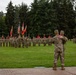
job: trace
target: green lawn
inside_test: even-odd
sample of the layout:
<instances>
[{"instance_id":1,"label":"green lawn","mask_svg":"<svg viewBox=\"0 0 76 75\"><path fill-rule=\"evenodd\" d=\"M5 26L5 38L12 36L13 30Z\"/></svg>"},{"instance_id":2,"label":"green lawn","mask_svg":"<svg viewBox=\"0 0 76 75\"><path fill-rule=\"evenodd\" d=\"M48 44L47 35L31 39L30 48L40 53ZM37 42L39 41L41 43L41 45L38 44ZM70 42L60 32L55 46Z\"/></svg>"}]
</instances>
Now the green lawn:
<instances>
[{"instance_id":1,"label":"green lawn","mask_svg":"<svg viewBox=\"0 0 76 75\"><path fill-rule=\"evenodd\" d=\"M54 46L53 45L51 46L46 46L44 47L43 45L39 47L38 46L34 47L33 46L28 48L20 48L6 47L0 47L0 68L24 68L39 67L52 67L53 66L53 62L54 56L53 58L54 54ZM65 66L76 66L76 43L75 45L72 41L68 41L65 46L66 46L65 57ZM60 64L60 61L58 61L58 66L62 66Z\"/></svg>"}]
</instances>

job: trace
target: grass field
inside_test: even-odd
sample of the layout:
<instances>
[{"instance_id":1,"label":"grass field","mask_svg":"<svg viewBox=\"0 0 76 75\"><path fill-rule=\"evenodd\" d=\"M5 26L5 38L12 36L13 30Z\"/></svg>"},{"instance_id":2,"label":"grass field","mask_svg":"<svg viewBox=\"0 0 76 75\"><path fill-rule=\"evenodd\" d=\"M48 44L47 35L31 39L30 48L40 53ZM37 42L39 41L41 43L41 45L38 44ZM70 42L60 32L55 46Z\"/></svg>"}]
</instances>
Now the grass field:
<instances>
[{"instance_id":1,"label":"grass field","mask_svg":"<svg viewBox=\"0 0 76 75\"><path fill-rule=\"evenodd\" d=\"M53 62L54 56L53 58L54 54L54 45L50 46L45 46L45 48L42 44L42 46L38 47L40 46L32 47L34 46L27 48L20 48L6 47L0 47L0 68L25 68L40 67L52 67L53 66ZM75 45L72 41L68 41L65 46L66 47L65 56L65 66L76 66L76 43ZM58 61L58 66L61 66L60 61Z\"/></svg>"}]
</instances>

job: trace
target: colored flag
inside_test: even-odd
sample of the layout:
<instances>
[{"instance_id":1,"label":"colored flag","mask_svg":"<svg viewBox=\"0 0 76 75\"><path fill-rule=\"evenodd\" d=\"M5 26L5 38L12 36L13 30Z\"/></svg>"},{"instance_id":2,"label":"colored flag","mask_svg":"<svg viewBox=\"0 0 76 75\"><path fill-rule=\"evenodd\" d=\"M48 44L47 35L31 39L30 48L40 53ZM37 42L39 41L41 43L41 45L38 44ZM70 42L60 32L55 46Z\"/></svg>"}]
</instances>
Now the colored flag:
<instances>
[{"instance_id":1,"label":"colored flag","mask_svg":"<svg viewBox=\"0 0 76 75\"><path fill-rule=\"evenodd\" d=\"M22 32L24 29L24 23L23 21L22 28Z\"/></svg>"},{"instance_id":2,"label":"colored flag","mask_svg":"<svg viewBox=\"0 0 76 75\"><path fill-rule=\"evenodd\" d=\"M20 24L19 22L18 29L18 34L20 34Z\"/></svg>"},{"instance_id":3,"label":"colored flag","mask_svg":"<svg viewBox=\"0 0 76 75\"><path fill-rule=\"evenodd\" d=\"M27 27L27 25L23 31L22 30L22 35L24 35L26 31Z\"/></svg>"},{"instance_id":4,"label":"colored flag","mask_svg":"<svg viewBox=\"0 0 76 75\"><path fill-rule=\"evenodd\" d=\"M10 32L10 36L12 36L13 32L13 27L12 25Z\"/></svg>"},{"instance_id":5,"label":"colored flag","mask_svg":"<svg viewBox=\"0 0 76 75\"><path fill-rule=\"evenodd\" d=\"M24 34L26 32L27 26L27 24L24 30Z\"/></svg>"}]
</instances>

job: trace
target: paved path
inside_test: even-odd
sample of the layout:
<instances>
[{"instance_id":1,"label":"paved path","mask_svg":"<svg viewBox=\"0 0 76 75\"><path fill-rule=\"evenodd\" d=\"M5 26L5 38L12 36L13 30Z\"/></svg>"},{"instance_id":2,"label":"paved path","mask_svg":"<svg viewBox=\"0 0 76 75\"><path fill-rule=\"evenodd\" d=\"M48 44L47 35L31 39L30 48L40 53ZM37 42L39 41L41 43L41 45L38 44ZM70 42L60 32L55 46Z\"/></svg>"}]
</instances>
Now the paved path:
<instances>
[{"instance_id":1,"label":"paved path","mask_svg":"<svg viewBox=\"0 0 76 75\"><path fill-rule=\"evenodd\" d=\"M23 68L21 69L22 68L18 69L20 68L16 69L18 68L14 69L0 69L0 75L76 75L76 67L66 67L64 71L59 68L58 67L57 71L52 70L52 68Z\"/></svg>"}]
</instances>

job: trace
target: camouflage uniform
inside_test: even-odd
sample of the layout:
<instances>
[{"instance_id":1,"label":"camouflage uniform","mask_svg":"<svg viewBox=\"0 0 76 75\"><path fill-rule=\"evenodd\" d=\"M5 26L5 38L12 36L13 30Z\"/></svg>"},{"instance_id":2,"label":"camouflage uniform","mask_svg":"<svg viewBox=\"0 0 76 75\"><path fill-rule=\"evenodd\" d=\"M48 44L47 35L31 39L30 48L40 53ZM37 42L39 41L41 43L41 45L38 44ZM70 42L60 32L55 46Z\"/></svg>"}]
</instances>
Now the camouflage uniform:
<instances>
[{"instance_id":1,"label":"camouflage uniform","mask_svg":"<svg viewBox=\"0 0 76 75\"><path fill-rule=\"evenodd\" d=\"M43 45L46 46L46 38L43 38Z\"/></svg>"},{"instance_id":2,"label":"camouflage uniform","mask_svg":"<svg viewBox=\"0 0 76 75\"><path fill-rule=\"evenodd\" d=\"M38 46L40 46L41 42L41 38L38 38Z\"/></svg>"},{"instance_id":3,"label":"camouflage uniform","mask_svg":"<svg viewBox=\"0 0 76 75\"><path fill-rule=\"evenodd\" d=\"M5 46L5 39L2 39L2 44L4 48Z\"/></svg>"},{"instance_id":4,"label":"camouflage uniform","mask_svg":"<svg viewBox=\"0 0 76 75\"><path fill-rule=\"evenodd\" d=\"M7 48L8 46L8 39L6 37L5 42Z\"/></svg>"},{"instance_id":5,"label":"camouflage uniform","mask_svg":"<svg viewBox=\"0 0 76 75\"><path fill-rule=\"evenodd\" d=\"M29 43L28 46L31 46L31 38L28 38Z\"/></svg>"},{"instance_id":6,"label":"camouflage uniform","mask_svg":"<svg viewBox=\"0 0 76 75\"><path fill-rule=\"evenodd\" d=\"M62 29L60 32L60 36L63 36L64 39L62 39L63 47L63 57L65 54L65 48L64 44L67 42L68 38L64 36L64 31Z\"/></svg>"},{"instance_id":7,"label":"camouflage uniform","mask_svg":"<svg viewBox=\"0 0 76 75\"><path fill-rule=\"evenodd\" d=\"M9 47L11 47L11 39L13 38L9 38Z\"/></svg>"},{"instance_id":8,"label":"camouflage uniform","mask_svg":"<svg viewBox=\"0 0 76 75\"><path fill-rule=\"evenodd\" d=\"M29 38L27 38L27 42L28 46L31 46L31 39Z\"/></svg>"},{"instance_id":9,"label":"camouflage uniform","mask_svg":"<svg viewBox=\"0 0 76 75\"><path fill-rule=\"evenodd\" d=\"M4 48L5 44L5 38L2 34L2 45Z\"/></svg>"},{"instance_id":10,"label":"camouflage uniform","mask_svg":"<svg viewBox=\"0 0 76 75\"><path fill-rule=\"evenodd\" d=\"M9 46L12 47L13 47L13 37L10 37L9 42Z\"/></svg>"},{"instance_id":11,"label":"camouflage uniform","mask_svg":"<svg viewBox=\"0 0 76 75\"><path fill-rule=\"evenodd\" d=\"M0 47L2 47L2 39L0 39Z\"/></svg>"},{"instance_id":12,"label":"camouflage uniform","mask_svg":"<svg viewBox=\"0 0 76 75\"><path fill-rule=\"evenodd\" d=\"M17 38L15 36L14 41L14 47L17 48Z\"/></svg>"},{"instance_id":13,"label":"camouflage uniform","mask_svg":"<svg viewBox=\"0 0 76 75\"><path fill-rule=\"evenodd\" d=\"M12 47L15 47L15 37L13 37L12 42Z\"/></svg>"},{"instance_id":14,"label":"camouflage uniform","mask_svg":"<svg viewBox=\"0 0 76 75\"><path fill-rule=\"evenodd\" d=\"M23 49L25 45L25 38L23 37L21 39Z\"/></svg>"},{"instance_id":15,"label":"camouflage uniform","mask_svg":"<svg viewBox=\"0 0 76 75\"><path fill-rule=\"evenodd\" d=\"M57 63L57 58L60 56L62 66L63 64L64 66L64 62L63 53L63 47L62 40L61 40L56 36L52 39L55 45L54 58L54 63L58 64Z\"/></svg>"},{"instance_id":16,"label":"camouflage uniform","mask_svg":"<svg viewBox=\"0 0 76 75\"><path fill-rule=\"evenodd\" d=\"M38 39L34 38L32 40L33 46L36 46L37 40Z\"/></svg>"},{"instance_id":17,"label":"camouflage uniform","mask_svg":"<svg viewBox=\"0 0 76 75\"><path fill-rule=\"evenodd\" d=\"M48 38L47 40L48 46L51 46L52 45L51 40L51 38Z\"/></svg>"},{"instance_id":18,"label":"camouflage uniform","mask_svg":"<svg viewBox=\"0 0 76 75\"><path fill-rule=\"evenodd\" d=\"M10 46L9 45L9 36L7 36L5 40L6 47Z\"/></svg>"},{"instance_id":19,"label":"camouflage uniform","mask_svg":"<svg viewBox=\"0 0 76 75\"><path fill-rule=\"evenodd\" d=\"M20 48L21 46L21 37L18 37L17 42L18 47Z\"/></svg>"},{"instance_id":20,"label":"camouflage uniform","mask_svg":"<svg viewBox=\"0 0 76 75\"><path fill-rule=\"evenodd\" d=\"M65 40L63 40L63 56L65 56L65 48L64 44L67 42L68 38L64 36L63 36Z\"/></svg>"},{"instance_id":21,"label":"camouflage uniform","mask_svg":"<svg viewBox=\"0 0 76 75\"><path fill-rule=\"evenodd\" d=\"M53 70L56 70L57 62L57 61L60 56L61 66L62 66L61 69L64 70L65 69L64 66L64 51L63 53L64 50L63 41L65 41L65 38L58 35L58 31L55 32L57 32L56 36L53 37L51 41L52 41L52 44L53 42L55 46L54 57L54 65Z\"/></svg>"},{"instance_id":22,"label":"camouflage uniform","mask_svg":"<svg viewBox=\"0 0 76 75\"><path fill-rule=\"evenodd\" d=\"M24 44L27 49L28 47L28 40L27 36L24 40Z\"/></svg>"}]
</instances>

